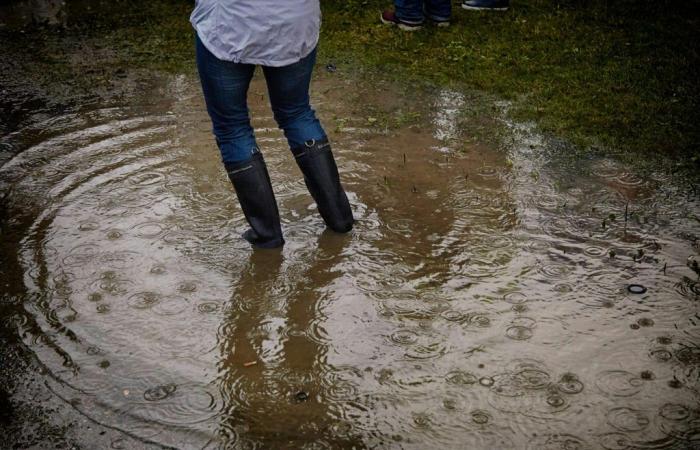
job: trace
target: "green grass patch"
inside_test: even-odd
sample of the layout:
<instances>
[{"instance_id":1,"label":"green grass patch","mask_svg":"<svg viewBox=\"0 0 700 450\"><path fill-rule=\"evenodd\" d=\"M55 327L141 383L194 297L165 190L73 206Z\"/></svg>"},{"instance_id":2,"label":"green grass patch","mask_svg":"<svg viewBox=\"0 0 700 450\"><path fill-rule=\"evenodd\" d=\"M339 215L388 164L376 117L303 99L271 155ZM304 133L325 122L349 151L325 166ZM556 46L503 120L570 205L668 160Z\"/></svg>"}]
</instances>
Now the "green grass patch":
<instances>
[{"instance_id":1,"label":"green grass patch","mask_svg":"<svg viewBox=\"0 0 700 450\"><path fill-rule=\"evenodd\" d=\"M322 55L369 65L397 77L420 80L489 92L513 102L512 116L521 120L534 120L543 131L566 138L577 144L605 146L609 151L645 156L662 155L691 160L698 155L699 60L697 43L700 39L699 2L637 1L578 1L514 0L508 12L483 12L465 11L455 5L451 27L446 29L427 26L421 31L410 33L380 24L378 17L380 10L391 2L381 1L344 0L325 2Z\"/></svg>"},{"instance_id":2,"label":"green grass patch","mask_svg":"<svg viewBox=\"0 0 700 450\"><path fill-rule=\"evenodd\" d=\"M379 11L392 3L388 0L323 0L322 5L324 15L319 62L335 62L341 70L370 70L375 76L390 77L410 83L426 83L483 93L513 102L509 113L517 120L534 120L543 132L565 139L582 148L594 146L627 159L666 158L691 168L698 166L700 88L698 83L700 28L700 0L677 2L665 0L513 0L508 12L484 12L464 11L455 3L451 28L428 26L419 32L407 33L379 23ZM103 61L105 75L124 66L172 71L190 71L194 69L193 36L188 20L193 5L191 1L163 0L148 2L117 0L109 2L74 3L68 2L69 29L62 33L78 45L97 45L114 51L116 56ZM50 45L54 32L45 30L30 37L3 31L3 38L13 39L17 51L30 47L37 64L51 67L55 74L71 71L62 62L61 45Z\"/></svg>"}]
</instances>

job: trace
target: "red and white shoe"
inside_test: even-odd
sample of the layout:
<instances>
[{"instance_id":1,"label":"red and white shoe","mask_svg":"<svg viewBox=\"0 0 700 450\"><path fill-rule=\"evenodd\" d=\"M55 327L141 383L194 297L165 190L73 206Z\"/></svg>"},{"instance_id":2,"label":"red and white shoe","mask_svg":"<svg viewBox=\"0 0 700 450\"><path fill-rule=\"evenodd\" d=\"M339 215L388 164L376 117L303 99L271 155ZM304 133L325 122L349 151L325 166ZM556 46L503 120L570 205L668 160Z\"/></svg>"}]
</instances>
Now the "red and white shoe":
<instances>
[{"instance_id":1,"label":"red and white shoe","mask_svg":"<svg viewBox=\"0 0 700 450\"><path fill-rule=\"evenodd\" d=\"M423 22L414 23L403 21L398 18L393 10L387 9L381 13L380 18L381 22L386 25L396 25L400 29L406 31L414 31L419 30L423 27Z\"/></svg>"}]
</instances>

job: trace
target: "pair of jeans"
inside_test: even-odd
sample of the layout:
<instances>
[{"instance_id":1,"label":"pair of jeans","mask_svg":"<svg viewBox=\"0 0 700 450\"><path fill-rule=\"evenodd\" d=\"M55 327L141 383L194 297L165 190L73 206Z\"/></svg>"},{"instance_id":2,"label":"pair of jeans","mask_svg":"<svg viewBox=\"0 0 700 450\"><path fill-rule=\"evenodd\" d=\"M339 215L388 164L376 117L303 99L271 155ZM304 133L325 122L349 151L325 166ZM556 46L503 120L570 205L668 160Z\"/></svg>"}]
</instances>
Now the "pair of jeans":
<instances>
[{"instance_id":1,"label":"pair of jeans","mask_svg":"<svg viewBox=\"0 0 700 450\"><path fill-rule=\"evenodd\" d=\"M396 15L398 19L404 22L418 24L424 21L425 16L436 21L445 21L450 19L451 13L451 0L394 0Z\"/></svg>"},{"instance_id":2,"label":"pair of jeans","mask_svg":"<svg viewBox=\"0 0 700 450\"><path fill-rule=\"evenodd\" d=\"M255 70L256 65L237 63L218 59L209 51L197 36L196 41L196 61L206 104L213 126L213 131L224 164L229 165L250 159L257 148L254 131L251 125L247 103L247 94L250 82ZM309 87L316 58L316 48L310 54L296 63L282 67L263 67L273 114L278 126L282 129L291 149L297 148L312 140L321 141L327 137L309 102Z\"/></svg>"}]
</instances>

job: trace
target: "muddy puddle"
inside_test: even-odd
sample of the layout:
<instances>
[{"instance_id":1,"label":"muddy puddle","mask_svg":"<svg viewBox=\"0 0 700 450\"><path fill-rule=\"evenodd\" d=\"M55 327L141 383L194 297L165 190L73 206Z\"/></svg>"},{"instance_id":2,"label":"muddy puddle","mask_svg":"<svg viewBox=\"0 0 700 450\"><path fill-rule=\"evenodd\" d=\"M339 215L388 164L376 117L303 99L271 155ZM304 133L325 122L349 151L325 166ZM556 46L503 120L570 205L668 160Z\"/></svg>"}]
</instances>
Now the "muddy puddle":
<instances>
[{"instance_id":1,"label":"muddy puddle","mask_svg":"<svg viewBox=\"0 0 700 450\"><path fill-rule=\"evenodd\" d=\"M348 237L326 232L281 133L275 127L259 73L249 92L253 119L279 204L287 244L282 251L253 251L239 236L247 227L219 160L195 77L170 76L117 105L88 105L57 116L37 114L20 129L0 138L6 158L0 170L0 185L13 243L6 258L17 261L16 283L11 316L3 318L41 362L44 381L54 394L92 420L147 442L182 448L370 448L570 449L695 448L700 445L700 315L700 284L689 257L697 258L700 202L693 190L661 174L641 177L609 158L566 159L530 126L503 121L500 144L476 144L469 133L467 96L451 91L415 93L411 101L400 99L391 83L364 83L349 76L320 72L313 87L313 102L329 134L358 224ZM112 448L127 448L115 438Z\"/></svg>"}]
</instances>

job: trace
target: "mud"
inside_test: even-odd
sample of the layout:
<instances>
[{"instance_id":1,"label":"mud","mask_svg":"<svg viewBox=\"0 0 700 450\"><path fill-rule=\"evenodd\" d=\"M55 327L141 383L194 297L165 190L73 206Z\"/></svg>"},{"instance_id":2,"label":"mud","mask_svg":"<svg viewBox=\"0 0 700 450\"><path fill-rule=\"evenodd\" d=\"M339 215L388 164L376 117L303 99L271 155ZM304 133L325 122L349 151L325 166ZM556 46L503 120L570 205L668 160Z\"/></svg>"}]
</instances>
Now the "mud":
<instances>
[{"instance_id":1,"label":"mud","mask_svg":"<svg viewBox=\"0 0 700 450\"><path fill-rule=\"evenodd\" d=\"M15 445L133 448L155 446L186 448L507 448L552 449L693 448L700 445L698 303L700 292L697 276L699 199L694 189L662 173L642 176L608 156L564 158L560 144L543 138L532 125L509 122L505 103L499 120L478 122L501 130L498 140L477 139L468 94L447 90L424 90L400 97L407 87L323 68L321 63L313 85L312 100L328 132L358 224L348 236L326 232L283 138L272 118L262 77L255 78L249 96L253 121L279 203L287 243L282 251L252 251L240 235L247 227L218 157L195 76L154 74L136 83L125 76L126 94L42 112L26 102L24 115L0 137L2 217L2 314L4 353L12 363L11 405L1 416L13 425ZM46 416L45 425L33 429L28 417ZM647 288L642 294L627 289L633 283Z\"/></svg>"}]
</instances>

